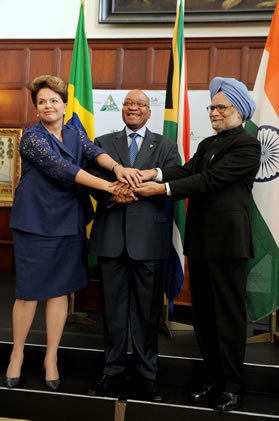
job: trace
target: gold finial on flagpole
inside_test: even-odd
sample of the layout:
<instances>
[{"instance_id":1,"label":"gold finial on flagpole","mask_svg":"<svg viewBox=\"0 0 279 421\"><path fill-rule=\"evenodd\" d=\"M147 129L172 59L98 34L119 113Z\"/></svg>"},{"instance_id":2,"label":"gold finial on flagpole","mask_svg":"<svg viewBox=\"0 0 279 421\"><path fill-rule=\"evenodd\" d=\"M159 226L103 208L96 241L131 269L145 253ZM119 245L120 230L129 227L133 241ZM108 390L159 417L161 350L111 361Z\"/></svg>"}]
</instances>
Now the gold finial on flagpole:
<instances>
[{"instance_id":1,"label":"gold finial on flagpole","mask_svg":"<svg viewBox=\"0 0 279 421\"><path fill-rule=\"evenodd\" d=\"M84 19L85 29L85 33L86 31L86 25L87 27L86 22L86 13L87 5L86 0L81 0L81 5L83 5Z\"/></svg>"}]
</instances>

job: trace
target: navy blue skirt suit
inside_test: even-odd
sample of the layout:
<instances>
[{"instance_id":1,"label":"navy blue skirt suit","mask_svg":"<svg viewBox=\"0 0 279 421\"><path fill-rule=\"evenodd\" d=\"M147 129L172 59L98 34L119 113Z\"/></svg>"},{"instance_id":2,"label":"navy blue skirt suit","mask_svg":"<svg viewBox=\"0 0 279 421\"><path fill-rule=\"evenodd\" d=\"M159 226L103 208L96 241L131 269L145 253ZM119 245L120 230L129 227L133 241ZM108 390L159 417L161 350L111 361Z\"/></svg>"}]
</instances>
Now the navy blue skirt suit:
<instances>
[{"instance_id":1,"label":"navy blue skirt suit","mask_svg":"<svg viewBox=\"0 0 279 421\"><path fill-rule=\"evenodd\" d=\"M81 188L75 181L77 172L89 164L95 166L97 156L105 151L95 145L84 132L75 126L63 125L62 131L63 137L63 143L45 129L41 122L26 130L20 142L20 148L22 175L15 193L15 197L11 214L10 226L13 231L13 236L16 272L16 298L27 300L46 299L65 295L85 287L88 281L87 270L87 255L85 247L85 207L86 201Z\"/></svg>"}]
</instances>

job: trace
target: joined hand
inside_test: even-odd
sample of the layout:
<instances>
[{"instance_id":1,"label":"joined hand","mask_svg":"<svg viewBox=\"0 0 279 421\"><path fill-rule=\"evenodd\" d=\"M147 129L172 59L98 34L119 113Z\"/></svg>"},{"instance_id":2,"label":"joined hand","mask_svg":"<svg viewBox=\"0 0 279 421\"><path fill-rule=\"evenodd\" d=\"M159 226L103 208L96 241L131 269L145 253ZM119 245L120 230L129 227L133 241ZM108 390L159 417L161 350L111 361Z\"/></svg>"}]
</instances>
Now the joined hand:
<instances>
[{"instance_id":1,"label":"joined hand","mask_svg":"<svg viewBox=\"0 0 279 421\"><path fill-rule=\"evenodd\" d=\"M123 183L118 180L111 184L112 189L113 187L112 194L113 194L112 198L115 202L120 203L129 204L133 202L133 201L137 201L138 199L134 193L134 189L131 185Z\"/></svg>"},{"instance_id":2,"label":"joined hand","mask_svg":"<svg viewBox=\"0 0 279 421\"><path fill-rule=\"evenodd\" d=\"M132 168L125 168L121 166L117 166L115 169L115 173L118 179L118 180L110 184L110 193L112 193L112 198L115 202L120 203L129 204L133 202L138 200L138 198L135 194L135 192L143 196L147 196L159 194L164 194L165 190L164 185L153 182L147 182L143 184L141 182L155 178L157 174L157 170L155 169L140 170Z\"/></svg>"},{"instance_id":3,"label":"joined hand","mask_svg":"<svg viewBox=\"0 0 279 421\"><path fill-rule=\"evenodd\" d=\"M134 188L140 186L142 181L142 175L141 171L135 168L128 168L121 166L123 165L119 165L115 167L114 171L117 178L120 182L127 185L128 184Z\"/></svg>"},{"instance_id":4,"label":"joined hand","mask_svg":"<svg viewBox=\"0 0 279 421\"><path fill-rule=\"evenodd\" d=\"M141 195L146 197L156 195L160 195L165 194L165 185L161 183L158 183L150 181L142 184L141 186L134 189L134 192Z\"/></svg>"}]
</instances>

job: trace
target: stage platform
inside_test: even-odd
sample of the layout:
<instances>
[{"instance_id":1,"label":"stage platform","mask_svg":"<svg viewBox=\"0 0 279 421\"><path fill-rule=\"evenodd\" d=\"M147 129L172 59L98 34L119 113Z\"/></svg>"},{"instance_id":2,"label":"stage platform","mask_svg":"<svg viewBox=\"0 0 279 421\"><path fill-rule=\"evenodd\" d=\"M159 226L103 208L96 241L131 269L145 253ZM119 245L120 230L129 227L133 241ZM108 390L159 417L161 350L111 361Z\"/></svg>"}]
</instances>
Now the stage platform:
<instances>
[{"instance_id":1,"label":"stage platform","mask_svg":"<svg viewBox=\"0 0 279 421\"><path fill-rule=\"evenodd\" d=\"M103 352L99 350L80 348L61 347L59 351L59 367L62 384L59 393L53 393L46 391L43 380L43 362L45 351L45 347L41 345L26 345L24 366L22 372L22 381L19 388L12 390L7 390L4 386L4 372L10 353L12 344L1 342L0 347L1 362L0 391L0 414L4 417L29 419L35 421L65 420L70 421L108 420L115 421L152 421L157 420L166 421L172 419L179 421L188 419L201 421L220 420L230 420L233 416L238 420L257 420L279 419L279 389L278 391L279 368L271 365L255 364L245 364L246 389L237 411L223 414L202 406L193 406L187 397L187 393L194 368L198 371L202 368L202 360L185 357L159 356L160 371L159 379L165 398L164 402L159 404L146 401L140 396L140 392L131 387L121 395L108 398L92 397L87 395L88 388L102 375L103 357ZM132 355L128 355L130 360L132 366Z\"/></svg>"},{"instance_id":2,"label":"stage platform","mask_svg":"<svg viewBox=\"0 0 279 421\"><path fill-rule=\"evenodd\" d=\"M236 411L221 413L200 405L194 406L188 399L189 388L198 378L198 373L202 372L202 360L192 331L172 331L170 337L163 328L159 336L159 380L166 399L161 403L153 403L146 401L132 385L126 392L109 398L93 397L87 395L88 388L101 376L103 365L103 325L101 312L89 312L89 317L97 323L88 326L76 324L67 324L62 338L58 363L62 385L58 393L47 392L43 380L43 363L45 348L44 303L40 303L32 328L28 337L20 387L10 391L4 387L5 374L12 345L12 332L11 317L14 289L14 274L0 274L0 417L38 421L155 421L185 421L238 420L236 421L257 420L261 421L279 419L279 346L268 343L247 345L245 361L245 370L246 388L239 406ZM268 329L266 322L255 326L249 323L247 335L250 336L254 329ZM181 308L171 316L174 321L190 323L188 319L183 320ZM128 354L129 372L133 373L133 356Z\"/></svg>"}]
</instances>

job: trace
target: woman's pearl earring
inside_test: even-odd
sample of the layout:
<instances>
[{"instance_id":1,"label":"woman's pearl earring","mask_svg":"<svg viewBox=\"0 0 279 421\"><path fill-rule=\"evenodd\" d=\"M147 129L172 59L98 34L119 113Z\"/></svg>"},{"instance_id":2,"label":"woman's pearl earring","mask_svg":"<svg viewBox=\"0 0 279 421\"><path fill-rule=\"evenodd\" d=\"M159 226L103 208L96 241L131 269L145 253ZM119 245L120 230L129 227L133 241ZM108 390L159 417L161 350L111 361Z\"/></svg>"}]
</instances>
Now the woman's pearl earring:
<instances>
[{"instance_id":1,"label":"woman's pearl earring","mask_svg":"<svg viewBox=\"0 0 279 421\"><path fill-rule=\"evenodd\" d=\"M39 117L39 114L37 114L37 117Z\"/></svg>"}]
</instances>

